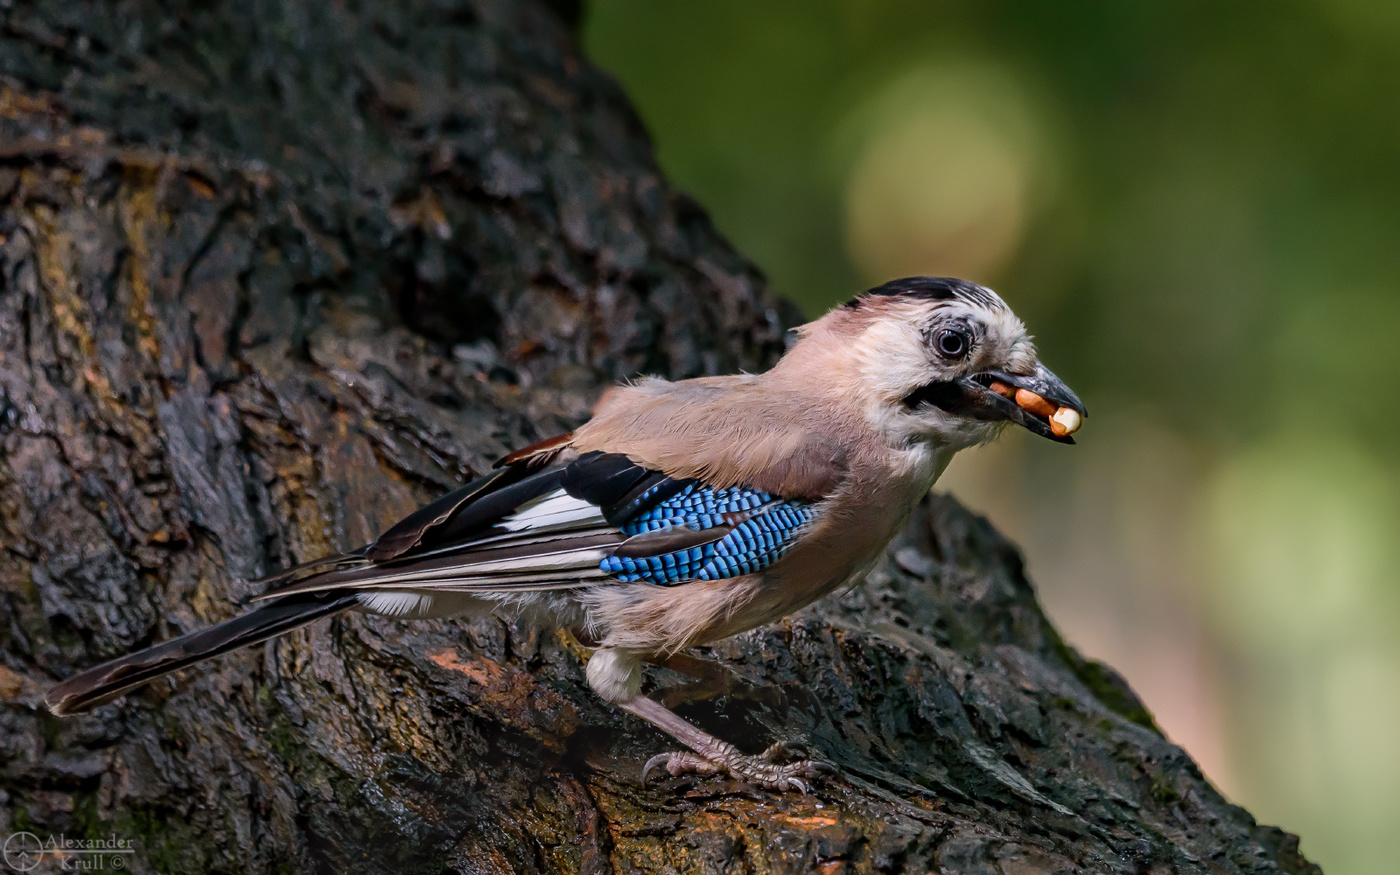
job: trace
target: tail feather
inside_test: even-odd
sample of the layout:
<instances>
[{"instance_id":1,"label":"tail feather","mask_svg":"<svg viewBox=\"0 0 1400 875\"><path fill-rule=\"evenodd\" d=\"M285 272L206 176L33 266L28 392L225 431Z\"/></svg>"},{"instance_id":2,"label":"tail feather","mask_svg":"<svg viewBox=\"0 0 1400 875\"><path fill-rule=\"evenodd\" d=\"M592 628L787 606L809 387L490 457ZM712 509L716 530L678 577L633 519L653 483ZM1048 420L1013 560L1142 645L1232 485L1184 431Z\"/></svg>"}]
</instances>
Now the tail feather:
<instances>
[{"instance_id":1,"label":"tail feather","mask_svg":"<svg viewBox=\"0 0 1400 875\"><path fill-rule=\"evenodd\" d=\"M111 701L131 690L167 674L242 647L258 643L352 607L358 602L357 594L340 592L321 592L288 597L267 603L248 613L205 629L111 661L87 670L53 687L45 696L46 704L53 713L60 716L83 712Z\"/></svg>"},{"instance_id":2,"label":"tail feather","mask_svg":"<svg viewBox=\"0 0 1400 875\"><path fill-rule=\"evenodd\" d=\"M260 584L270 586L276 586L290 581L308 578L327 570L334 570L363 562L366 553L371 545L367 545L353 551L322 557L283 568L275 573L259 578L249 580L248 584Z\"/></svg>"}]
</instances>

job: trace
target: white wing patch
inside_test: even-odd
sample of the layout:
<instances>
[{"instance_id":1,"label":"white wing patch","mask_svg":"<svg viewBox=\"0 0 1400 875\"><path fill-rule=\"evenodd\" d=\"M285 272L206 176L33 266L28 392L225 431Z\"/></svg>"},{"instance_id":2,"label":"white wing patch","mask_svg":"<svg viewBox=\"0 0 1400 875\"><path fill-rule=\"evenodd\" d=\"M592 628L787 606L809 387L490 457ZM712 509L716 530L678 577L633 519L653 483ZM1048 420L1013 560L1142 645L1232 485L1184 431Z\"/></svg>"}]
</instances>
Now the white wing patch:
<instances>
[{"instance_id":1,"label":"white wing patch","mask_svg":"<svg viewBox=\"0 0 1400 875\"><path fill-rule=\"evenodd\" d=\"M489 611L490 604L468 593L448 592L401 591L369 591L359 594L358 598L362 610L368 613L402 619L406 618L425 619L464 614L480 614Z\"/></svg>"},{"instance_id":2,"label":"white wing patch","mask_svg":"<svg viewBox=\"0 0 1400 875\"><path fill-rule=\"evenodd\" d=\"M588 501L570 496L564 489L559 489L538 498L520 507L517 511L501 520L498 526L513 532L545 528L555 530L606 525L606 521L598 507Z\"/></svg>"},{"instance_id":3,"label":"white wing patch","mask_svg":"<svg viewBox=\"0 0 1400 875\"><path fill-rule=\"evenodd\" d=\"M433 606L434 598L428 594L413 592L382 592L364 592L358 596L359 603L370 613L393 617L421 616L428 613Z\"/></svg>"}]
</instances>

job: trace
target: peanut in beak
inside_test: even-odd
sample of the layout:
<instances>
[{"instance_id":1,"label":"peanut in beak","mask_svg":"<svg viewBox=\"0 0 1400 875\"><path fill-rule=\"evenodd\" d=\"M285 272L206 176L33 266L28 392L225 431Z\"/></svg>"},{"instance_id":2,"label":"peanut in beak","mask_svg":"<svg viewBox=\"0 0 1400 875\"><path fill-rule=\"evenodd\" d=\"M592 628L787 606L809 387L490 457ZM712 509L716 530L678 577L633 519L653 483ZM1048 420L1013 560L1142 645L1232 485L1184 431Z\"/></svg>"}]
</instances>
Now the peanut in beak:
<instances>
[{"instance_id":1,"label":"peanut in beak","mask_svg":"<svg viewBox=\"0 0 1400 875\"><path fill-rule=\"evenodd\" d=\"M1078 412L1068 407L1058 407L1036 393L1025 389L1015 389L1001 382L993 382L990 386L991 391L1013 400L1020 407L1048 419L1053 434L1059 438L1072 434L1078 430L1082 423L1082 418Z\"/></svg>"},{"instance_id":2,"label":"peanut in beak","mask_svg":"<svg viewBox=\"0 0 1400 875\"><path fill-rule=\"evenodd\" d=\"M1026 389L1018 389L1015 394L1015 403L1022 408L1045 418L1049 418L1056 412L1057 407L1038 394Z\"/></svg>"},{"instance_id":3,"label":"peanut in beak","mask_svg":"<svg viewBox=\"0 0 1400 875\"><path fill-rule=\"evenodd\" d=\"M1058 436L1064 436L1075 433L1083 422L1079 413L1071 408L1062 407L1049 417L1052 433Z\"/></svg>"}]
</instances>

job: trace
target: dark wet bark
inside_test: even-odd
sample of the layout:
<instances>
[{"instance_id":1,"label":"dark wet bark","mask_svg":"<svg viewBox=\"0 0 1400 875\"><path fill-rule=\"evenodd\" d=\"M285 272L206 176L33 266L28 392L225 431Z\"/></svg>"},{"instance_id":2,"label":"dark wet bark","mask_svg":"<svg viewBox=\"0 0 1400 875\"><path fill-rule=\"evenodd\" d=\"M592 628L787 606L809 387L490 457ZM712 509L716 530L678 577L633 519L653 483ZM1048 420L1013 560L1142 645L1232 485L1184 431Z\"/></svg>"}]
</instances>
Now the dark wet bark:
<instances>
[{"instance_id":1,"label":"dark wet bark","mask_svg":"<svg viewBox=\"0 0 1400 875\"><path fill-rule=\"evenodd\" d=\"M638 786L639 766L668 740L588 694L576 655L557 635L502 621L397 623L357 616L337 619L180 677L87 716L59 721L38 706L45 686L103 658L230 616L258 588L244 581L289 563L365 542L397 517L482 469L496 455L578 423L603 384L644 371L679 377L765 367L779 352L793 312L764 294L759 276L656 171L645 134L616 86L578 55L567 2L257 2L181 11L153 1L64 2L7 5L0 44L0 585L0 830L134 838L133 871L581 871L1308 872L1292 838L1223 801L1111 670L1076 657L1044 619L1013 548L948 499L930 500L866 586L713 649L754 685L713 699L695 687L686 715L755 752L777 737L801 741L842 769L811 797L774 795L713 780Z\"/></svg>"}]
</instances>

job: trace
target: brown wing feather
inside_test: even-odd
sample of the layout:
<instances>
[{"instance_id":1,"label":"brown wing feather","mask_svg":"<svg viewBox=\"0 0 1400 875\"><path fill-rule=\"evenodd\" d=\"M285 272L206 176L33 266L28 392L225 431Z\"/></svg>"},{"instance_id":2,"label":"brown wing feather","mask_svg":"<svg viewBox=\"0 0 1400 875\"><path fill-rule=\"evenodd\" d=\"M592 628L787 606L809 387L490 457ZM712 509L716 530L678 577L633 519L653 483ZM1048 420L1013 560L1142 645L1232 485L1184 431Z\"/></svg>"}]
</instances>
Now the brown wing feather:
<instances>
[{"instance_id":1,"label":"brown wing feather","mask_svg":"<svg viewBox=\"0 0 1400 875\"><path fill-rule=\"evenodd\" d=\"M529 446L514 451L495 462L493 467L500 468L523 464L531 469L547 463L569 446L573 438L572 431L537 442Z\"/></svg>"}]
</instances>

